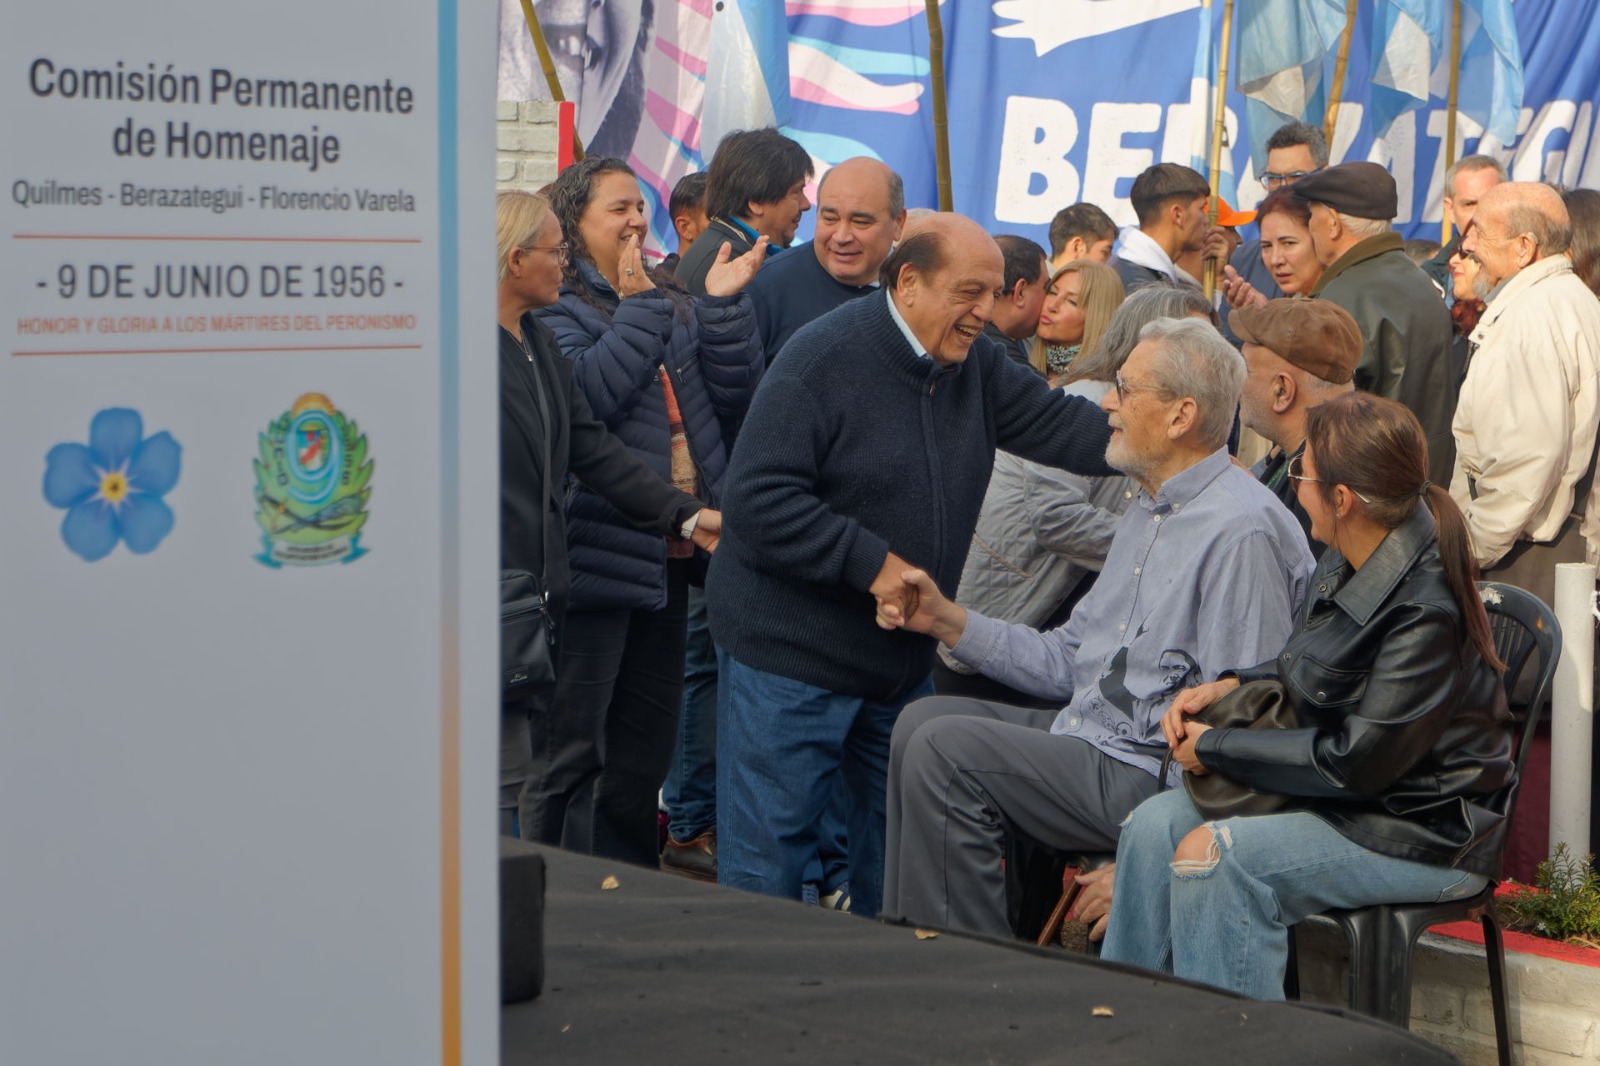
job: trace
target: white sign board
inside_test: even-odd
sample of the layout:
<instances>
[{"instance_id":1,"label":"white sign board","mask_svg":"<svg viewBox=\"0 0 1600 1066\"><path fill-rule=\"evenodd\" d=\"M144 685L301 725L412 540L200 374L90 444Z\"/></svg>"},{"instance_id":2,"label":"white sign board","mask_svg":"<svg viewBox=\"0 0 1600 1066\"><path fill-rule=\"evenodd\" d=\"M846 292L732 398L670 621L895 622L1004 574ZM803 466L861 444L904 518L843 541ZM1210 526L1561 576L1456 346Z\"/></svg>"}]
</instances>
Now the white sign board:
<instances>
[{"instance_id":1,"label":"white sign board","mask_svg":"<svg viewBox=\"0 0 1600 1066\"><path fill-rule=\"evenodd\" d=\"M0 38L0 330L0 886L0 1063L485 1063L497 1058L495 859L497 468L492 252L494 15L446 0L402 0L379 7L338 0L219 6L186 0L133 0L115 5L13 5Z\"/></svg>"}]
</instances>

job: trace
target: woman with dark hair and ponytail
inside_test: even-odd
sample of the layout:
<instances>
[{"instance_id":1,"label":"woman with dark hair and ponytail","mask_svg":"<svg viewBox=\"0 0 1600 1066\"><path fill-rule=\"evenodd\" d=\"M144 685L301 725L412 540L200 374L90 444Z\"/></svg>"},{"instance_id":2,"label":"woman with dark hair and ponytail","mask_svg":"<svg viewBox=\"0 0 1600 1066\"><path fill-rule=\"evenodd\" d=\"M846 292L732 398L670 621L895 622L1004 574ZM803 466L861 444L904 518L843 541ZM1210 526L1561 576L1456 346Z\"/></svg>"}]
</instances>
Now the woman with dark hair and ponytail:
<instances>
[{"instance_id":1,"label":"woman with dark hair and ponytail","mask_svg":"<svg viewBox=\"0 0 1600 1066\"><path fill-rule=\"evenodd\" d=\"M564 170L550 188L552 211L568 246L557 301L533 312L552 333L594 415L663 479L714 508L733 442L765 365L751 301L742 291L763 259L766 241L736 259L725 248L706 276L707 297L695 298L643 263L644 197L635 173L619 159L592 156ZM523 805L523 837L617 860L656 866L658 793L672 759L684 684L688 583L703 581L705 554L696 557L692 523L672 536L639 528L600 494L578 483L565 492L572 578L553 707L531 723L534 765Z\"/></svg>"},{"instance_id":2,"label":"woman with dark hair and ponytail","mask_svg":"<svg viewBox=\"0 0 1600 1066\"><path fill-rule=\"evenodd\" d=\"M1189 774L1218 774L1248 788L1285 797L1278 812L1205 822L1183 787L1162 793L1139 805L1122 831L1104 955L1264 999L1282 999L1290 926L1323 909L1462 898L1474 894L1498 873L1507 827L1504 799L1514 784L1511 723L1462 515L1443 487L1429 483L1424 432L1410 411L1393 401L1357 392L1326 401L1308 413L1306 450L1289 472L1312 522L1312 536L1326 544L1296 629L1276 659L1177 694L1161 724L1175 756ZM1212 728L1190 717L1242 684L1259 680L1281 681L1292 709L1291 729Z\"/></svg>"}]
</instances>

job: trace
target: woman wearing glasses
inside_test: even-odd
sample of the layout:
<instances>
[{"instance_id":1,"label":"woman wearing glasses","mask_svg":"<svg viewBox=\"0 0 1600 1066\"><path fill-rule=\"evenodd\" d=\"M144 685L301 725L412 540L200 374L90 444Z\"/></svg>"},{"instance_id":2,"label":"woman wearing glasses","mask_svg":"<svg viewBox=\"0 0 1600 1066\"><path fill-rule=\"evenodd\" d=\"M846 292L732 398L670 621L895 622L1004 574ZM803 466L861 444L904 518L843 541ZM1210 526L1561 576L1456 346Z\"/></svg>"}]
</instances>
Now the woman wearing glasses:
<instances>
[{"instance_id":1,"label":"woman wearing glasses","mask_svg":"<svg viewBox=\"0 0 1600 1066\"><path fill-rule=\"evenodd\" d=\"M721 516L692 496L674 488L635 455L594 416L552 334L532 313L558 299L566 250L561 226L545 197L506 190L497 197L497 242L501 459L501 568L526 571L541 578L559 649L566 636L564 621L570 584L564 502L568 472L607 500L631 521L652 529L655 536L678 536L687 520L696 515L694 541L709 549L715 544ZM533 763L529 721L549 719L552 692L547 689L507 696L502 703L500 833L518 834L518 800Z\"/></svg>"},{"instance_id":2,"label":"woman wearing glasses","mask_svg":"<svg viewBox=\"0 0 1600 1066\"><path fill-rule=\"evenodd\" d=\"M765 366L750 298L742 292L764 256L765 242L732 261L725 250L706 276L707 297L694 298L643 263L644 199L636 175L620 159L591 157L566 169L549 190L553 212L571 252L561 265L559 297L535 314L552 332L593 412L645 463L680 489L714 506L733 441ZM533 723L536 780L525 837L650 867L658 864L657 796L670 764L682 699L688 582L704 574L685 529L682 538L640 529L606 498L583 485L566 494L573 583L553 715Z\"/></svg>"},{"instance_id":3,"label":"woman wearing glasses","mask_svg":"<svg viewBox=\"0 0 1600 1066\"><path fill-rule=\"evenodd\" d=\"M1214 774L1287 800L1280 812L1205 822L1181 787L1141 803L1122 831L1104 957L1158 969L1263 999L1282 999L1290 925L1324 909L1461 898L1479 891L1498 871L1506 830L1502 799L1513 784L1511 725L1462 515L1443 487L1428 483L1426 445L1420 423L1398 402L1354 392L1325 402L1307 413L1307 445L1292 471L1315 538L1327 544L1296 628L1275 660L1177 694L1161 723L1168 742L1188 774ZM1213 729L1189 717L1247 681L1279 679L1292 706L1294 729Z\"/></svg>"}]
</instances>

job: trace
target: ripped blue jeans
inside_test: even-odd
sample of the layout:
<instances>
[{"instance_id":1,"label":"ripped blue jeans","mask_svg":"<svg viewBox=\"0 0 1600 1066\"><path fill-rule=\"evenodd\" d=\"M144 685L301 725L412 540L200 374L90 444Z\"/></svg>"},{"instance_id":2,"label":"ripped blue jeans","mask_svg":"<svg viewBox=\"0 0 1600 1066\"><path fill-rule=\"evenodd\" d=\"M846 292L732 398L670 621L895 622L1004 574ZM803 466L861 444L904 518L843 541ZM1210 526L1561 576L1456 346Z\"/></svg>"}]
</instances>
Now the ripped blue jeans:
<instances>
[{"instance_id":1,"label":"ripped blue jeans","mask_svg":"<svg viewBox=\"0 0 1600 1066\"><path fill-rule=\"evenodd\" d=\"M1480 875L1382 855L1351 842L1314 814L1295 812L1229 819L1209 824L1212 838L1205 861L1173 861L1180 840L1204 822L1182 787L1158 794L1137 807L1123 827L1118 848L1113 905L1101 957L1166 972L1261 999L1282 1000L1289 926L1329 908L1350 908L1385 902L1424 902L1466 897L1478 892L1487 881Z\"/></svg>"}]
</instances>

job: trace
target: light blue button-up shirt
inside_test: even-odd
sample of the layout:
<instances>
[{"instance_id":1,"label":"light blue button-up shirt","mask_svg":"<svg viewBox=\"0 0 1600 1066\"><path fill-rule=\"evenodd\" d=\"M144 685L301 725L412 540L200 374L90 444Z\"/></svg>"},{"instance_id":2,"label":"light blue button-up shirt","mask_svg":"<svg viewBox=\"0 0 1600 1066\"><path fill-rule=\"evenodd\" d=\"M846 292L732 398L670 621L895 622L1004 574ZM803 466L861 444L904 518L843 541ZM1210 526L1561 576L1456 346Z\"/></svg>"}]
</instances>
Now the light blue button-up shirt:
<instances>
[{"instance_id":1,"label":"light blue button-up shirt","mask_svg":"<svg viewBox=\"0 0 1600 1066\"><path fill-rule=\"evenodd\" d=\"M1273 658L1284 646L1307 589L1314 563L1299 524L1277 498L1220 450L1167 481L1154 497L1139 488L1117 527L1101 576L1065 626L1048 633L971 614L953 657L994 679L1021 690L1068 701L1051 726L1051 733L1081 737L1115 759L1157 774L1166 746L1158 722L1177 691Z\"/></svg>"}]
</instances>

